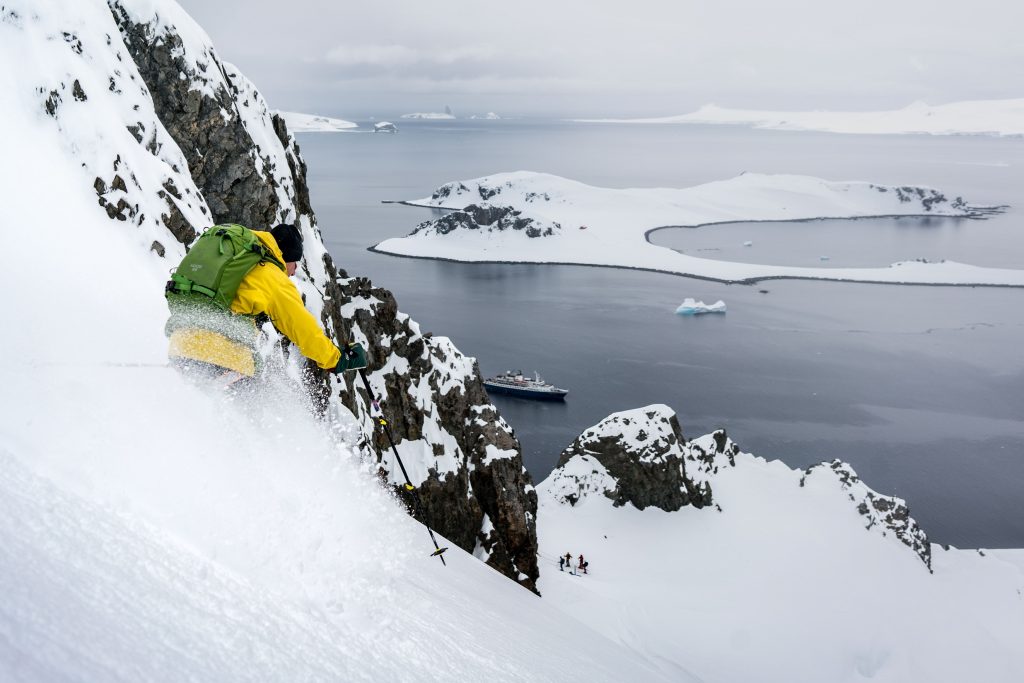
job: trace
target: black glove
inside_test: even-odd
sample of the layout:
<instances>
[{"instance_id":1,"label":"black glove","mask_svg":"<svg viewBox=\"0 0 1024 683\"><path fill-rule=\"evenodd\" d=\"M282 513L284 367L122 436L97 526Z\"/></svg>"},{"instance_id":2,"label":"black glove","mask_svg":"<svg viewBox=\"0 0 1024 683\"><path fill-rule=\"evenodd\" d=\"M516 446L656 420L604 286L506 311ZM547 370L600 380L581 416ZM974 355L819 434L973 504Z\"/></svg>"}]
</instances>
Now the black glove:
<instances>
[{"instance_id":1,"label":"black glove","mask_svg":"<svg viewBox=\"0 0 1024 683\"><path fill-rule=\"evenodd\" d=\"M341 348L341 357L337 365L333 370L334 373L340 374L346 371L359 369L367 367L367 359L365 350L359 343L351 342Z\"/></svg>"}]
</instances>

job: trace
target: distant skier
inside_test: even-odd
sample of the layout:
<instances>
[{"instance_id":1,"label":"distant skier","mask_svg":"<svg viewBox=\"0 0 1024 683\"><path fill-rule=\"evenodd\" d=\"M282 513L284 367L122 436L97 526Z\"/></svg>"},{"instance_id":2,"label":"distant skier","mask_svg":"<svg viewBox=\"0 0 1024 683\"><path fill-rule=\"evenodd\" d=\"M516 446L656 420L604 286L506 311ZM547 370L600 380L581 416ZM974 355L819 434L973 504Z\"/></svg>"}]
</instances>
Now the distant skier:
<instances>
[{"instance_id":1,"label":"distant skier","mask_svg":"<svg viewBox=\"0 0 1024 683\"><path fill-rule=\"evenodd\" d=\"M350 344L342 351L325 335L317 320L305 307L298 289L290 279L302 257L302 236L294 225L280 224L269 232L253 231L239 225L219 225L209 229L196 241L167 284L165 293L171 313L165 330L169 338L169 356L173 365L187 374L206 379L226 389L241 386L257 375L259 329L257 317L265 317L306 356L323 369L338 373L367 366L366 355L360 344Z\"/></svg>"},{"instance_id":2,"label":"distant skier","mask_svg":"<svg viewBox=\"0 0 1024 683\"><path fill-rule=\"evenodd\" d=\"M569 569L571 574L576 575L576 569L573 563L572 557L571 553L567 552L565 556L564 555L565 564Z\"/></svg>"},{"instance_id":3,"label":"distant skier","mask_svg":"<svg viewBox=\"0 0 1024 683\"><path fill-rule=\"evenodd\" d=\"M559 563L560 571L564 571L565 562L565 558L560 556L559 559Z\"/></svg>"},{"instance_id":4,"label":"distant skier","mask_svg":"<svg viewBox=\"0 0 1024 683\"><path fill-rule=\"evenodd\" d=\"M578 567L582 570L584 574L587 574L587 568L588 564L585 560L583 555L581 554L579 557Z\"/></svg>"}]
</instances>

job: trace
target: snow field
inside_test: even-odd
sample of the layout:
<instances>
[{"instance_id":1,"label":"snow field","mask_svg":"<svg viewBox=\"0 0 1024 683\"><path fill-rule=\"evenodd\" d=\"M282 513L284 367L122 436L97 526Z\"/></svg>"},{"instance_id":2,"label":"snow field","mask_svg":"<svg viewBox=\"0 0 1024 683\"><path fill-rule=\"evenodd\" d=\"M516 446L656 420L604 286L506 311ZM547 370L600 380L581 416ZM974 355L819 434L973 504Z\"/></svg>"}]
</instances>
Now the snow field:
<instances>
[{"instance_id":1,"label":"snow field","mask_svg":"<svg viewBox=\"0 0 1024 683\"><path fill-rule=\"evenodd\" d=\"M917 556L894 537L864 530L864 521L833 477L808 477L804 488L799 485L801 472L742 453L735 468L725 467L712 479L715 501L723 510L684 508L672 514L651 507L641 512L629 505L617 509L601 496L588 496L574 507L553 502L547 481L539 485L538 529L543 565L539 587L545 599L616 641L654 661L664 658L664 671L671 676L671 665L684 666L705 681L838 681L843 680L1016 681L1024 674L1024 658L1015 643L1024 629L1024 574L1018 565L971 551L943 551L935 545L935 573L931 575ZM579 578L562 576L551 564L566 551L587 556L592 574Z\"/></svg>"}]
</instances>

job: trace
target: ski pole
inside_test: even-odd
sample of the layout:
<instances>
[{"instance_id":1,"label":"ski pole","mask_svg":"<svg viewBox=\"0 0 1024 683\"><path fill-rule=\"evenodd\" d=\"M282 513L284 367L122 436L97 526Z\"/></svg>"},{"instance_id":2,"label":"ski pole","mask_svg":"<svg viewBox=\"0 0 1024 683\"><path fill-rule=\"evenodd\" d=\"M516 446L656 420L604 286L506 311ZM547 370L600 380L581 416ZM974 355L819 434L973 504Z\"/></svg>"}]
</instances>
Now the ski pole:
<instances>
[{"instance_id":1,"label":"ski pole","mask_svg":"<svg viewBox=\"0 0 1024 683\"><path fill-rule=\"evenodd\" d=\"M420 506L418 496L396 447L388 423L378 402L371 388L364 367L358 371L365 389L372 404L379 414L378 421L381 425L406 482L404 487L411 497L413 504L414 516L419 515L423 518L435 550L431 555L439 557L443 565L447 566L443 554L448 548L439 546L427 516Z\"/></svg>"}]
</instances>

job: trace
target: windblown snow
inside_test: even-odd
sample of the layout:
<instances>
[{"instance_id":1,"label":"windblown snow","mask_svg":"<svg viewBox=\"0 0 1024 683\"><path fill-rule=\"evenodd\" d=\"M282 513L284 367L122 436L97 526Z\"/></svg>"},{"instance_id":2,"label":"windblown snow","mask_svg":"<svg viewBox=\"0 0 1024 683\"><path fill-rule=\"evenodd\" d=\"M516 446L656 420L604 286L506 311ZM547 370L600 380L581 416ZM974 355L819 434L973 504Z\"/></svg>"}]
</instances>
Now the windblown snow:
<instances>
[{"instance_id":1,"label":"windblown snow","mask_svg":"<svg viewBox=\"0 0 1024 683\"><path fill-rule=\"evenodd\" d=\"M650 124L723 124L746 125L757 128L800 131L817 131L856 134L912 134L1017 136L1024 135L1024 99L958 101L935 106L917 101L902 109L886 111L767 111L731 109L709 104L689 114L655 118L625 119L599 119L579 120L588 122Z\"/></svg>"},{"instance_id":2,"label":"windblown snow","mask_svg":"<svg viewBox=\"0 0 1024 683\"><path fill-rule=\"evenodd\" d=\"M772 278L794 278L887 283L1024 286L1024 270L987 268L949 261L940 262L904 261L882 268L811 268L728 262L695 257L649 243L645 236L651 229L668 226L689 227L727 222L777 221L878 216L983 216L1001 207L978 207L934 189L910 186L885 186L864 182L832 182L808 176L749 174L688 188L606 189L547 174L519 171L448 183L428 197L404 202L411 205L467 211L485 201L490 209L525 212L540 223L560 224L562 230L530 240L520 231L479 229L431 230L421 225L407 237L384 240L373 248L383 253L470 262L506 262L580 264L644 269L729 282L749 282ZM446 217L435 220L440 227Z\"/></svg>"}]
</instances>

